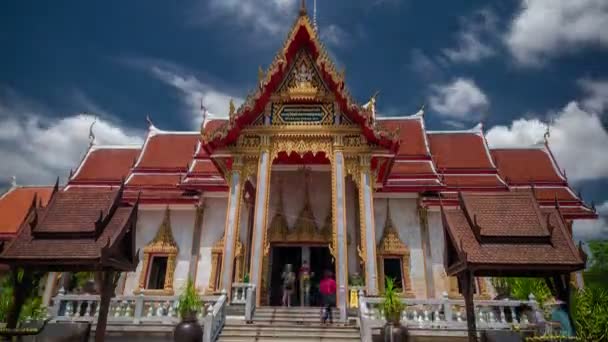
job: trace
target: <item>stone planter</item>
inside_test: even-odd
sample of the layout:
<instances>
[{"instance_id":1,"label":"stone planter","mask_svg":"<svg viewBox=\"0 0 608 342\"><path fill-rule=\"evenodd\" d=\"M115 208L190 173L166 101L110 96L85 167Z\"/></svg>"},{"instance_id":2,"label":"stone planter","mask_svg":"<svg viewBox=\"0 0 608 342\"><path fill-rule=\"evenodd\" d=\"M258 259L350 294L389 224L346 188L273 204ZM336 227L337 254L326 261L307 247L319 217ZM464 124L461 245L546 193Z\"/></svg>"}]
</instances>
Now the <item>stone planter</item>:
<instances>
[{"instance_id":1,"label":"stone planter","mask_svg":"<svg viewBox=\"0 0 608 342\"><path fill-rule=\"evenodd\" d=\"M203 338L203 329L199 323L196 317L196 313L193 312L183 317L181 322L175 327L174 332L174 342L201 342Z\"/></svg>"}]
</instances>

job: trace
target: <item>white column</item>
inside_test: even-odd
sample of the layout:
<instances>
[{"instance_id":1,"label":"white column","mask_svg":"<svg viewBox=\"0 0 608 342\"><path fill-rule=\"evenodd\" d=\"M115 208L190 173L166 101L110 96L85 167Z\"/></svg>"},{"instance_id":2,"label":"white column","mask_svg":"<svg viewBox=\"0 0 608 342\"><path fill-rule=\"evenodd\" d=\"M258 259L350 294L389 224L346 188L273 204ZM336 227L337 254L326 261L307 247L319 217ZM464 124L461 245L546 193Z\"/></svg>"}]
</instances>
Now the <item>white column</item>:
<instances>
[{"instance_id":1,"label":"white column","mask_svg":"<svg viewBox=\"0 0 608 342\"><path fill-rule=\"evenodd\" d=\"M334 153L334 161L332 165L333 204L334 230L333 249L336 265L336 280L338 289L337 298L337 306L340 312L340 317L342 321L346 320L347 298L348 276L347 243L345 203L345 177L344 156L341 150Z\"/></svg>"},{"instance_id":2,"label":"white column","mask_svg":"<svg viewBox=\"0 0 608 342\"><path fill-rule=\"evenodd\" d=\"M260 155L258 163L254 214L252 246L250 269L250 277L251 283L256 285L257 291L257 305L260 305L261 294L262 265L264 254L265 235L267 219L267 208L269 194L270 166L271 165L270 154L268 150L263 150Z\"/></svg>"},{"instance_id":3,"label":"white column","mask_svg":"<svg viewBox=\"0 0 608 342\"><path fill-rule=\"evenodd\" d=\"M232 283L234 268L235 253L238 229L240 205L242 196L242 185L240 165L233 165L233 169L229 181L230 185L224 236L224 251L223 251L221 287L230 293Z\"/></svg>"},{"instance_id":4,"label":"white column","mask_svg":"<svg viewBox=\"0 0 608 342\"><path fill-rule=\"evenodd\" d=\"M365 236L362 236L362 244L365 244L365 282L368 295L378 295L376 245L374 216L373 195L373 179L371 175L371 161L369 156L361 156L360 179L360 208L361 222L364 226Z\"/></svg>"}]
</instances>

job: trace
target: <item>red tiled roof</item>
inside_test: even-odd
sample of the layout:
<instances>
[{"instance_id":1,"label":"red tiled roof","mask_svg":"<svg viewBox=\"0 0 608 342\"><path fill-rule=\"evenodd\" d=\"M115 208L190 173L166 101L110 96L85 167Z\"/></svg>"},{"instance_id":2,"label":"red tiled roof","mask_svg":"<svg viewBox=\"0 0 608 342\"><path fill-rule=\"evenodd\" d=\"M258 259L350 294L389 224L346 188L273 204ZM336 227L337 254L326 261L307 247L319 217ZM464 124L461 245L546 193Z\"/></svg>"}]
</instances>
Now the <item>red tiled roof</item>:
<instances>
[{"instance_id":1,"label":"red tiled roof","mask_svg":"<svg viewBox=\"0 0 608 342\"><path fill-rule=\"evenodd\" d=\"M453 188L483 188L487 187L498 188L507 188L505 184L494 174L479 174L477 175L445 175L441 178L446 186Z\"/></svg>"},{"instance_id":2,"label":"red tiled roof","mask_svg":"<svg viewBox=\"0 0 608 342\"><path fill-rule=\"evenodd\" d=\"M0 236L16 234L19 228L27 216L35 194L44 207L47 203L53 191L52 185L47 187L19 187L11 189L5 194L0 197Z\"/></svg>"},{"instance_id":3,"label":"red tiled roof","mask_svg":"<svg viewBox=\"0 0 608 342\"><path fill-rule=\"evenodd\" d=\"M186 171L189 164L192 160L199 137L199 133L185 134L163 133L155 133L149 137L144 145L143 150L134 170L177 170Z\"/></svg>"},{"instance_id":4,"label":"red tiled roof","mask_svg":"<svg viewBox=\"0 0 608 342\"><path fill-rule=\"evenodd\" d=\"M581 202L579 198L574 195L566 186L558 187L547 187L535 186L534 189L534 193L537 199L544 202L549 201L555 201L556 198L559 202L565 201L573 201L579 203ZM516 187L515 191L525 190L529 191L530 188L525 189L517 188Z\"/></svg>"},{"instance_id":5,"label":"red tiled roof","mask_svg":"<svg viewBox=\"0 0 608 342\"><path fill-rule=\"evenodd\" d=\"M473 194L469 193L462 193L461 197L461 202L467 212L475 216L477 224L481 227L480 234L486 236L547 236L549 233L545 223L545 219L541 216L540 209L536 204L536 200L530 192L521 192L517 193L477 193Z\"/></svg>"},{"instance_id":6,"label":"red tiled roof","mask_svg":"<svg viewBox=\"0 0 608 342\"><path fill-rule=\"evenodd\" d=\"M35 233L77 233L94 232L96 228L95 223L101 215L106 216L117 195L117 189L101 188L72 188L65 191L61 191L57 193L46 208L34 230Z\"/></svg>"},{"instance_id":7,"label":"red tiled roof","mask_svg":"<svg viewBox=\"0 0 608 342\"><path fill-rule=\"evenodd\" d=\"M175 188L179 185L182 176L179 174L133 174L129 179L126 185L130 188L133 187L164 187Z\"/></svg>"},{"instance_id":8,"label":"red tiled roof","mask_svg":"<svg viewBox=\"0 0 608 342\"><path fill-rule=\"evenodd\" d=\"M564 183L565 181L558 173L550 155L544 149L494 149L491 153L496 163L500 176L508 180L508 184L527 184L540 182L557 183Z\"/></svg>"},{"instance_id":9,"label":"red tiled roof","mask_svg":"<svg viewBox=\"0 0 608 342\"><path fill-rule=\"evenodd\" d=\"M213 119L208 121L205 125L204 129L204 133L208 133L213 132L223 125L229 121L226 119Z\"/></svg>"},{"instance_id":10,"label":"red tiled roof","mask_svg":"<svg viewBox=\"0 0 608 342\"><path fill-rule=\"evenodd\" d=\"M391 176L394 175L435 175L435 173L430 162L428 161L410 161L404 162L396 161L393 165L391 169Z\"/></svg>"},{"instance_id":11,"label":"red tiled roof","mask_svg":"<svg viewBox=\"0 0 608 342\"><path fill-rule=\"evenodd\" d=\"M384 120L378 120L380 127L391 132L398 132L398 140L400 141L399 150L397 154L401 156L427 156L429 153L426 146L424 131L422 123L422 118L409 118L405 119L396 119L392 120L388 119Z\"/></svg>"},{"instance_id":12,"label":"red tiled roof","mask_svg":"<svg viewBox=\"0 0 608 342\"><path fill-rule=\"evenodd\" d=\"M71 183L84 182L118 182L128 175L140 152L140 148L94 148L89 152L74 176L70 181Z\"/></svg>"},{"instance_id":13,"label":"red tiled roof","mask_svg":"<svg viewBox=\"0 0 608 342\"><path fill-rule=\"evenodd\" d=\"M200 160L195 160L193 165L192 168L189 173L196 174L220 174L220 173L215 165L210 159L206 159L202 160L198 159Z\"/></svg>"},{"instance_id":14,"label":"red tiled roof","mask_svg":"<svg viewBox=\"0 0 608 342\"><path fill-rule=\"evenodd\" d=\"M531 194L518 193L498 193L494 194L463 194L462 208L442 209L444 220L444 226L461 262L465 262L469 269L484 269L487 274L494 272L499 273L505 269L517 267L521 270L526 270L532 267L538 267L547 272L558 270L576 271L584 268L584 261L575 246L559 213L554 209L541 210ZM467 217L475 218L483 232L512 239L501 242L486 242L477 238L475 231ZM546 231L550 234L547 240L537 240L533 242L519 239L525 236L542 236ZM549 214L549 223L552 228L547 230L542 226Z\"/></svg>"},{"instance_id":15,"label":"red tiled roof","mask_svg":"<svg viewBox=\"0 0 608 342\"><path fill-rule=\"evenodd\" d=\"M46 265L50 267L76 267L80 270L92 270L110 266L122 270L133 270L134 264L132 259L134 255L119 255L113 253L127 253L127 250L112 248L125 233L133 234L137 215L137 206L123 205L120 196L122 192L118 189L96 188L92 190L86 189L72 189L55 193L47 207L36 209L27 223L23 224L18 236L6 247L0 259L7 263ZM97 223L98 229L90 231ZM111 197L116 201L107 201ZM104 215L99 222L101 212ZM112 260L108 266L106 260Z\"/></svg>"},{"instance_id":16,"label":"red tiled roof","mask_svg":"<svg viewBox=\"0 0 608 342\"><path fill-rule=\"evenodd\" d=\"M487 152L484 139L481 135L474 133L429 133L428 135L431 153L439 169L492 169L494 168Z\"/></svg>"}]
</instances>

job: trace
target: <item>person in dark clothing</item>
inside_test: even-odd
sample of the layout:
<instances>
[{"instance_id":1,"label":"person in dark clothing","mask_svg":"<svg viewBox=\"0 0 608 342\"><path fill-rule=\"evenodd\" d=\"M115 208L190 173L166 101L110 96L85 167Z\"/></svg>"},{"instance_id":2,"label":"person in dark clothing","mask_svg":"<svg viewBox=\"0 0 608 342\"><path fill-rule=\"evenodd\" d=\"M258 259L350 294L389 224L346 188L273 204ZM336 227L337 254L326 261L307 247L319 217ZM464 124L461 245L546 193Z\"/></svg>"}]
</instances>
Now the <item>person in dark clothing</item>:
<instances>
[{"instance_id":1,"label":"person in dark clothing","mask_svg":"<svg viewBox=\"0 0 608 342\"><path fill-rule=\"evenodd\" d=\"M324 279L320 283L320 290L323 300L323 306L324 308L322 316L322 322L326 323L329 318L329 323L333 323L332 309L335 305L336 282L333 278L333 275L331 271L326 271L324 275Z\"/></svg>"}]
</instances>

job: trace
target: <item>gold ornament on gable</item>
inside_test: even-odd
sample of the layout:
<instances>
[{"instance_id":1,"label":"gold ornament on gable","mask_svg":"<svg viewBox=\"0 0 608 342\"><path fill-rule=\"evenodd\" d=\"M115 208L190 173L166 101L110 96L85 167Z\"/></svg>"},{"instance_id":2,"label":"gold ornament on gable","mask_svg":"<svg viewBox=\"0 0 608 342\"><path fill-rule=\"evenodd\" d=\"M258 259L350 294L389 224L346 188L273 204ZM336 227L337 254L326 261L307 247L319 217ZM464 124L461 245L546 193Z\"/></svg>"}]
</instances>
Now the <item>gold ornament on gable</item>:
<instances>
[{"instance_id":1,"label":"gold ornament on gable","mask_svg":"<svg viewBox=\"0 0 608 342\"><path fill-rule=\"evenodd\" d=\"M170 217L170 210L167 205L164 215L163 220L154 238L149 244L144 247L143 251L144 255L142 268L140 272L140 277L138 285L134 292L139 293L163 295L173 295L174 291L173 286L173 280L176 264L176 259L178 252L178 246L173 236L172 231ZM146 283L152 258L159 256L167 257L167 262L163 289L146 289Z\"/></svg>"}]
</instances>

